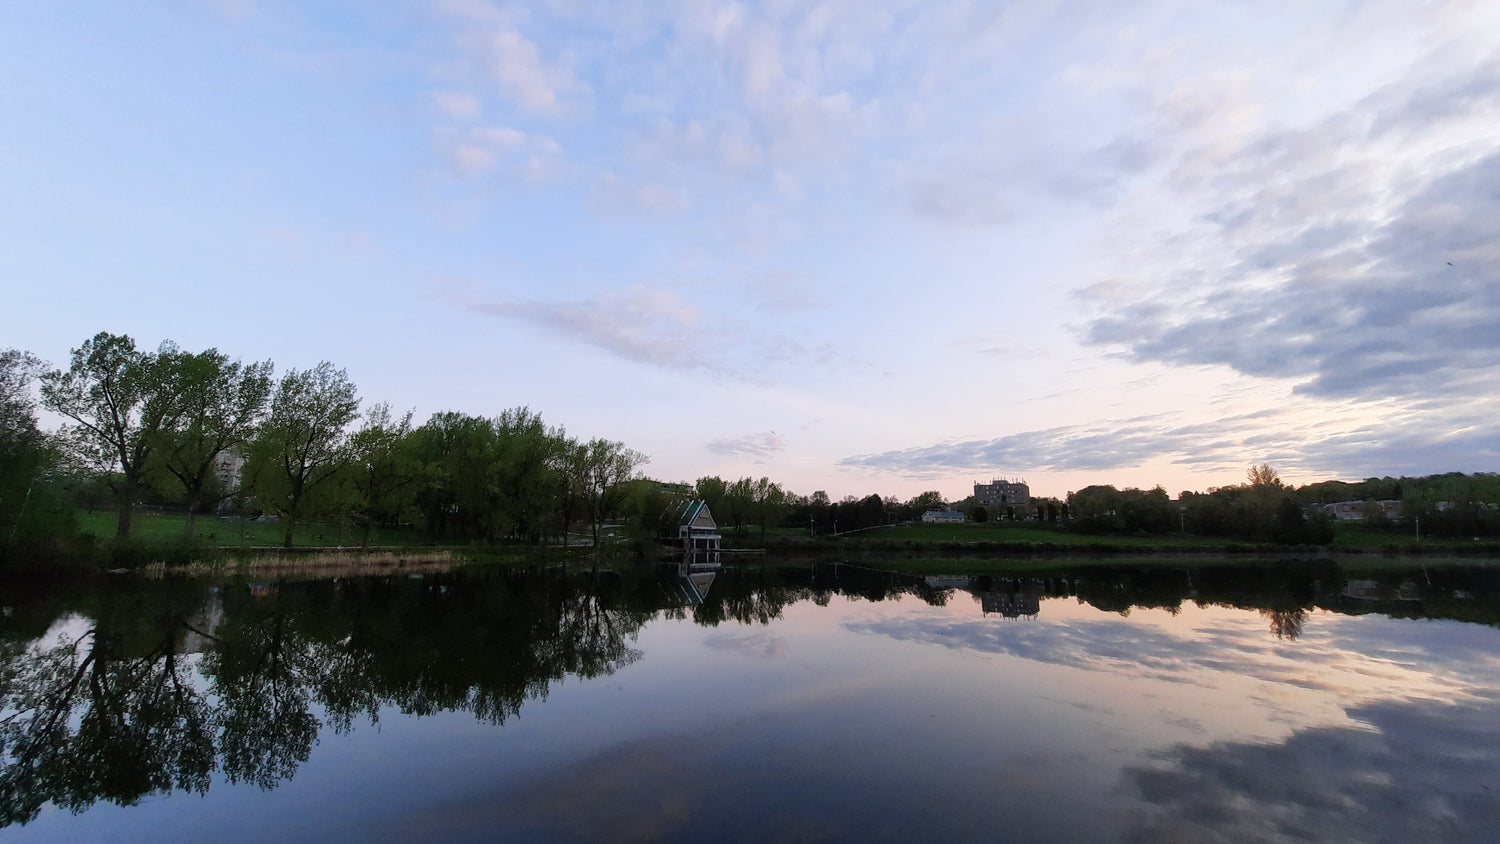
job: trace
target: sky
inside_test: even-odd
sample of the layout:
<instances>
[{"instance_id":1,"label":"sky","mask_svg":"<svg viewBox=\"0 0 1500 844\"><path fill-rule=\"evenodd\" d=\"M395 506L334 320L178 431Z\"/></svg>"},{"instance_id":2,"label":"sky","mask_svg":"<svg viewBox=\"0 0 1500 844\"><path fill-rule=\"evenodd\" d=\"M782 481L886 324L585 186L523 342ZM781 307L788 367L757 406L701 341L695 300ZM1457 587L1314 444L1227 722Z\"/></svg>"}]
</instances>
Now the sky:
<instances>
[{"instance_id":1,"label":"sky","mask_svg":"<svg viewBox=\"0 0 1500 844\"><path fill-rule=\"evenodd\" d=\"M346 369L365 399L425 418L444 409L488 416L524 405L575 436L616 439L651 457L643 471L661 480L767 475L797 493L965 496L989 478L1025 478L1035 495L1061 495L1093 483L1193 491L1243 482L1247 466L1268 462L1289 482L1500 469L1500 3L1488 2L824 2L395 0L391 2L7 3L0 11L0 341L58 364L99 330L303 370L327 359Z\"/></svg>"}]
</instances>

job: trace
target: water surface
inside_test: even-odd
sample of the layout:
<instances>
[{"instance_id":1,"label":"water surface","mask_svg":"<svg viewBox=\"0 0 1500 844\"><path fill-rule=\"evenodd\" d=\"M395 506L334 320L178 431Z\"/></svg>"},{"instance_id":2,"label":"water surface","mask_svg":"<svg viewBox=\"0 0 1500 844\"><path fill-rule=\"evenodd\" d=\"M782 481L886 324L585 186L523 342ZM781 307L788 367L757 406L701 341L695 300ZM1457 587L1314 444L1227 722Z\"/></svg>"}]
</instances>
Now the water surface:
<instances>
[{"instance_id":1,"label":"water surface","mask_svg":"<svg viewBox=\"0 0 1500 844\"><path fill-rule=\"evenodd\" d=\"M783 568L770 564L710 571L478 571L295 582L113 579L87 588L18 582L1 593L4 703L0 838L20 840L362 840L393 837L453 840L683 840L1140 839L1269 838L1475 840L1500 839L1500 577L1486 567L1356 575L1329 564L1193 569L1085 569L1023 578L902 576L837 565Z\"/></svg>"}]
</instances>

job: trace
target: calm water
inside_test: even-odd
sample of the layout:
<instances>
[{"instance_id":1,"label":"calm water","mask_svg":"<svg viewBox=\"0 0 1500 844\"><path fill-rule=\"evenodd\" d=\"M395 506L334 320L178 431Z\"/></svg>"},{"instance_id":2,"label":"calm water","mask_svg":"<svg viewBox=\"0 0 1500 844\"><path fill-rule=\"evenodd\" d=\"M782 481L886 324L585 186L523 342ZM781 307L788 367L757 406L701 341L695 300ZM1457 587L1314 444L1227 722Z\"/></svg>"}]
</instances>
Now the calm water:
<instances>
[{"instance_id":1,"label":"calm water","mask_svg":"<svg viewBox=\"0 0 1500 844\"><path fill-rule=\"evenodd\" d=\"M1250 840L1303 836L1326 840L1498 840L1500 829L1500 569L1433 569L1408 573L1348 574L1328 563L1246 569L1089 569L1016 579L887 575L849 566L612 572L471 572L299 582L114 579L88 588L32 583L1 583L0 839L9 840L859 840Z\"/></svg>"}]
</instances>

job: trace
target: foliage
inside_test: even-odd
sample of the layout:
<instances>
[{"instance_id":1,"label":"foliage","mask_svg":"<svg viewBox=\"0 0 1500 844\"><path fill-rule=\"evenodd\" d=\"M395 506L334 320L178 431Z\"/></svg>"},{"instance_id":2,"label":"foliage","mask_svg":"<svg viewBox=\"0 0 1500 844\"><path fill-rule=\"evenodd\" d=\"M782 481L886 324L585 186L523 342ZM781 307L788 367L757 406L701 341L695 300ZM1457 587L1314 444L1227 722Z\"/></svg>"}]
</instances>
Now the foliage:
<instances>
[{"instance_id":1,"label":"foliage","mask_svg":"<svg viewBox=\"0 0 1500 844\"><path fill-rule=\"evenodd\" d=\"M289 370L278 383L266 422L260 428L251 447L246 473L259 506L280 515L285 526L285 547L291 547L296 520L320 505L330 504L335 479L351 458L346 428L356 416L359 400L346 372L325 361L311 370Z\"/></svg>"},{"instance_id":2,"label":"foliage","mask_svg":"<svg viewBox=\"0 0 1500 844\"><path fill-rule=\"evenodd\" d=\"M75 530L70 507L62 497L63 467L53 440L38 428L35 403L31 391L32 382L43 370L43 363L33 356L13 349L0 351L0 556L35 556L49 545L70 538Z\"/></svg>"},{"instance_id":3,"label":"foliage","mask_svg":"<svg viewBox=\"0 0 1500 844\"><path fill-rule=\"evenodd\" d=\"M1149 490L1131 488L1123 490L1107 485L1094 485L1069 494L1068 505L1074 530L1090 533L1131 534L1163 534L1179 529L1177 512L1165 490L1159 486Z\"/></svg>"},{"instance_id":4,"label":"foliage","mask_svg":"<svg viewBox=\"0 0 1500 844\"><path fill-rule=\"evenodd\" d=\"M163 349L161 367L173 372L172 380L183 410L172 426L159 431L160 465L180 486L188 517L185 523L185 536L193 536L196 515L201 509L218 503L239 491L233 481L218 469L220 456L247 443L256 432L271 394L272 365L269 361L247 364L231 360L214 348L194 355L174 349Z\"/></svg>"},{"instance_id":5,"label":"foliage","mask_svg":"<svg viewBox=\"0 0 1500 844\"><path fill-rule=\"evenodd\" d=\"M78 457L101 473L117 468L119 481L115 489L119 511L117 537L128 537L132 509L142 491L149 461L165 432L174 428L184 411L179 372L173 364L178 350L168 342L155 354L138 351L132 338L100 332L72 352L69 370L54 370L41 377L42 404L76 423L62 432Z\"/></svg>"}]
</instances>

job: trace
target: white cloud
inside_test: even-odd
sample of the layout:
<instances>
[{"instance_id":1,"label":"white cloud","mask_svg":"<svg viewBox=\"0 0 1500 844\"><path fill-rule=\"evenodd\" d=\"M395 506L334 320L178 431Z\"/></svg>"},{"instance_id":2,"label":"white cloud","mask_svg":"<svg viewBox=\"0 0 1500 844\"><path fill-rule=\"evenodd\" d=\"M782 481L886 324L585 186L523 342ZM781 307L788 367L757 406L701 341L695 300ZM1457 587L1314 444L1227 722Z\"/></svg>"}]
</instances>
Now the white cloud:
<instances>
[{"instance_id":1,"label":"white cloud","mask_svg":"<svg viewBox=\"0 0 1500 844\"><path fill-rule=\"evenodd\" d=\"M477 312L532 323L579 342L605 350L629 360L673 368L711 370L717 368L717 360L701 340L702 333L695 330L699 320L698 310L670 292L635 285L627 289L589 299L561 301L520 300L485 301L469 300L461 304Z\"/></svg>"},{"instance_id":2,"label":"white cloud","mask_svg":"<svg viewBox=\"0 0 1500 844\"><path fill-rule=\"evenodd\" d=\"M489 72L501 91L526 111L548 115L562 114L568 101L582 95L585 90L568 68L544 61L537 45L514 30L506 29L491 33L487 39Z\"/></svg>"},{"instance_id":3,"label":"white cloud","mask_svg":"<svg viewBox=\"0 0 1500 844\"><path fill-rule=\"evenodd\" d=\"M454 91L435 91L430 95L434 104L446 117L455 120L466 121L478 118L482 111L482 102L478 97L470 93Z\"/></svg>"},{"instance_id":4,"label":"white cloud","mask_svg":"<svg viewBox=\"0 0 1500 844\"><path fill-rule=\"evenodd\" d=\"M682 190L655 183L635 184L612 173L606 173L595 182L583 202L584 207L595 213L608 216L657 215L681 213L689 207L688 197Z\"/></svg>"},{"instance_id":5,"label":"white cloud","mask_svg":"<svg viewBox=\"0 0 1500 844\"><path fill-rule=\"evenodd\" d=\"M785 439L774 431L766 431L730 438L714 440L706 444L705 448L712 453L726 457L747 458L759 463L767 460L786 449Z\"/></svg>"},{"instance_id":6,"label":"white cloud","mask_svg":"<svg viewBox=\"0 0 1500 844\"><path fill-rule=\"evenodd\" d=\"M439 152L454 173L462 178L473 179L499 172L533 183L549 181L562 169L563 149L555 140L543 134L529 133L506 126L492 125L460 130L442 126L436 133L434 142Z\"/></svg>"}]
</instances>

